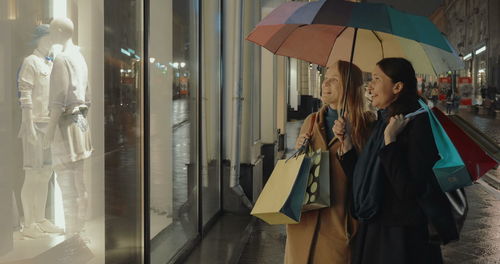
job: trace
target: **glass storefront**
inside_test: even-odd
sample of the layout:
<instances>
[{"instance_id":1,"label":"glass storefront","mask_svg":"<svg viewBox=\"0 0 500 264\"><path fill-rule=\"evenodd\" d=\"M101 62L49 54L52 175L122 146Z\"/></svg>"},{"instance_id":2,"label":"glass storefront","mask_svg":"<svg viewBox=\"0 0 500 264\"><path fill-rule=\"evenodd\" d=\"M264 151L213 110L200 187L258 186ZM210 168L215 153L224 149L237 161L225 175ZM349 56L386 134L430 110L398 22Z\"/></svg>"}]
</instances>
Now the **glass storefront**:
<instances>
[{"instance_id":1,"label":"glass storefront","mask_svg":"<svg viewBox=\"0 0 500 264\"><path fill-rule=\"evenodd\" d=\"M0 168L3 172L0 178L0 263L143 263L145 259L155 263L166 263L176 259L190 248L221 211L221 0L89 0L85 1L63 0L6 0L0 3L0 59L4 62L0 67Z\"/></svg>"},{"instance_id":2,"label":"glass storefront","mask_svg":"<svg viewBox=\"0 0 500 264\"><path fill-rule=\"evenodd\" d=\"M198 173L198 143L197 139L198 119L198 24L196 10L198 10L197 1L174 1L152 0L150 4L150 37L149 41L150 55L149 59L150 67L149 79L150 95L150 166L151 170L150 179L150 232L152 252L152 263L165 263L170 259L189 241L193 240L198 235L198 201L197 197L198 181L197 177Z\"/></svg>"},{"instance_id":3,"label":"glass storefront","mask_svg":"<svg viewBox=\"0 0 500 264\"><path fill-rule=\"evenodd\" d=\"M143 257L141 171L142 73L142 2L134 0L50 1L10 1L2 1L0 20L0 58L5 62L0 70L0 117L3 123L1 131L1 155L2 183L0 253L0 263L22 262L51 263L84 263L127 262L140 263Z\"/></svg>"},{"instance_id":4,"label":"glass storefront","mask_svg":"<svg viewBox=\"0 0 500 264\"><path fill-rule=\"evenodd\" d=\"M210 223L222 209L221 202L221 139L221 99L222 95L221 86L221 47L222 27L220 18L221 10L221 6L220 1L215 0L202 1L202 16L203 20L202 27L202 60L203 64L201 68L202 76L201 125L201 174L202 214L203 227Z\"/></svg>"}]
</instances>

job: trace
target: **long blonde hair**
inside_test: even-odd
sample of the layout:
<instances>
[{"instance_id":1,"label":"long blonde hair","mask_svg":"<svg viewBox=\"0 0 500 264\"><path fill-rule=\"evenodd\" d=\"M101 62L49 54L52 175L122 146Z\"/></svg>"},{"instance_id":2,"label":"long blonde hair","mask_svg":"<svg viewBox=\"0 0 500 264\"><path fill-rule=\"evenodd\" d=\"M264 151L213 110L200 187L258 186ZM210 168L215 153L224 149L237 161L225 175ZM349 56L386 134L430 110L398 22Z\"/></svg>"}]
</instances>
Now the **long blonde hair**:
<instances>
[{"instance_id":1,"label":"long blonde hair","mask_svg":"<svg viewBox=\"0 0 500 264\"><path fill-rule=\"evenodd\" d=\"M347 101L346 114L352 126L352 132L351 137L354 146L358 151L362 149L368 138L370 131L370 124L374 119L374 115L366 111L365 99L363 85L363 77L362 72L359 67L352 63L351 67L349 89L347 92ZM339 103L339 111L343 101L344 93L347 83L348 74L350 63L346 61L338 61L336 64L338 68L341 78L342 96L340 96Z\"/></svg>"}]
</instances>

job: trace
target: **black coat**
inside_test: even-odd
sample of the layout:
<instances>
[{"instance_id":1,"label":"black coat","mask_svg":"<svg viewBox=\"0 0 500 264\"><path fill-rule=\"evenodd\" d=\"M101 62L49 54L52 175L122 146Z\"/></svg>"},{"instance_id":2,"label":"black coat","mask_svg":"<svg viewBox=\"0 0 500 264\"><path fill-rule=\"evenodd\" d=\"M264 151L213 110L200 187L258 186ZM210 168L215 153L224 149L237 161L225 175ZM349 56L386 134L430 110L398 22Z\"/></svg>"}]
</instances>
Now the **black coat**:
<instances>
[{"instance_id":1,"label":"black coat","mask_svg":"<svg viewBox=\"0 0 500 264\"><path fill-rule=\"evenodd\" d=\"M458 239L458 234L451 211L451 207L445 195L441 190L431 168L439 158L429 121L428 115L424 113L416 116L398 136L396 141L383 147L378 154L382 163L383 187L384 192L381 207L376 217L369 222L361 223L360 231L354 240L353 255L354 259L364 259L361 263L386 263L394 263L414 259L410 263L419 263L427 261L424 252L417 251L426 250L430 247L427 225L436 230L440 238L444 243ZM341 159L344 170L348 176L352 177L357 156L353 150L345 154ZM384 251L384 247L391 259L395 256L394 261L388 260L377 260ZM398 252L395 247L400 248L402 244L407 246ZM392 241L403 239L416 241ZM413 258L417 257L424 257L419 260ZM360 258L356 254L365 255ZM369 256L374 253L378 256ZM373 241L360 241L368 239Z\"/></svg>"}]
</instances>

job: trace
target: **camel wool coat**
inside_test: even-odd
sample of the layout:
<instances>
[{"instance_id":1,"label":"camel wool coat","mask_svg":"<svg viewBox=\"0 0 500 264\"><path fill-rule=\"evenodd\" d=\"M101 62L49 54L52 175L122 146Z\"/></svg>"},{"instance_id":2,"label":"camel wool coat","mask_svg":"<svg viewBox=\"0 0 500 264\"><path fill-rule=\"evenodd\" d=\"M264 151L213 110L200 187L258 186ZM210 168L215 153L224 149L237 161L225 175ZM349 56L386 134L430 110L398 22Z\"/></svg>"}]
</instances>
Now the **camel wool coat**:
<instances>
[{"instance_id":1,"label":"camel wool coat","mask_svg":"<svg viewBox=\"0 0 500 264\"><path fill-rule=\"evenodd\" d=\"M328 106L323 106L319 111L308 116L303 123L300 134L303 134L309 131L312 120L312 115L316 114L315 123L312 130L311 145L314 150L330 151L331 207L302 213L299 224L290 224L286 226L287 236L285 251L285 264L343 264L350 263L351 254L350 249L350 240L355 233L357 228L357 223L355 219L351 217L349 209L350 207L350 193L347 178L338 159L337 151L340 146L340 142L336 137L330 142L326 143L325 120L325 112ZM332 145L328 148L329 143Z\"/></svg>"}]
</instances>

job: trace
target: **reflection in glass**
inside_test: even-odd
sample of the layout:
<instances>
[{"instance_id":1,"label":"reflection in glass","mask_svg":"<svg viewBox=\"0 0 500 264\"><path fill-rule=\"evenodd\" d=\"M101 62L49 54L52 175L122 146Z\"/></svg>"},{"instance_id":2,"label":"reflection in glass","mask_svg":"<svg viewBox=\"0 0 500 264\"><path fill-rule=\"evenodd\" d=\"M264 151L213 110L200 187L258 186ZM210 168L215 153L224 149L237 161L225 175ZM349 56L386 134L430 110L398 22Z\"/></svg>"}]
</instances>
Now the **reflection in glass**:
<instances>
[{"instance_id":1,"label":"reflection in glass","mask_svg":"<svg viewBox=\"0 0 500 264\"><path fill-rule=\"evenodd\" d=\"M150 166L151 170L150 181L150 210L151 258L153 263L165 263L172 259L186 243L193 240L198 234L197 191L197 165L198 149L197 141L198 119L197 115L198 57L197 0L172 0L168 1L158 0L151 0L150 5L150 58L148 58L150 67L149 80L151 96L150 101Z\"/></svg>"},{"instance_id":2,"label":"reflection in glass","mask_svg":"<svg viewBox=\"0 0 500 264\"><path fill-rule=\"evenodd\" d=\"M220 162L220 115L221 111L220 102L221 87L220 74L221 69L220 58L220 41L221 35L220 15L220 3L216 0L210 0L203 3L203 16L204 21L203 26L203 66L202 70L203 74L201 111L202 115L201 122L201 136L202 152L200 153L202 164L201 178L202 192L202 217L204 225L208 223L216 214L220 209L220 170L221 166Z\"/></svg>"}]
</instances>

